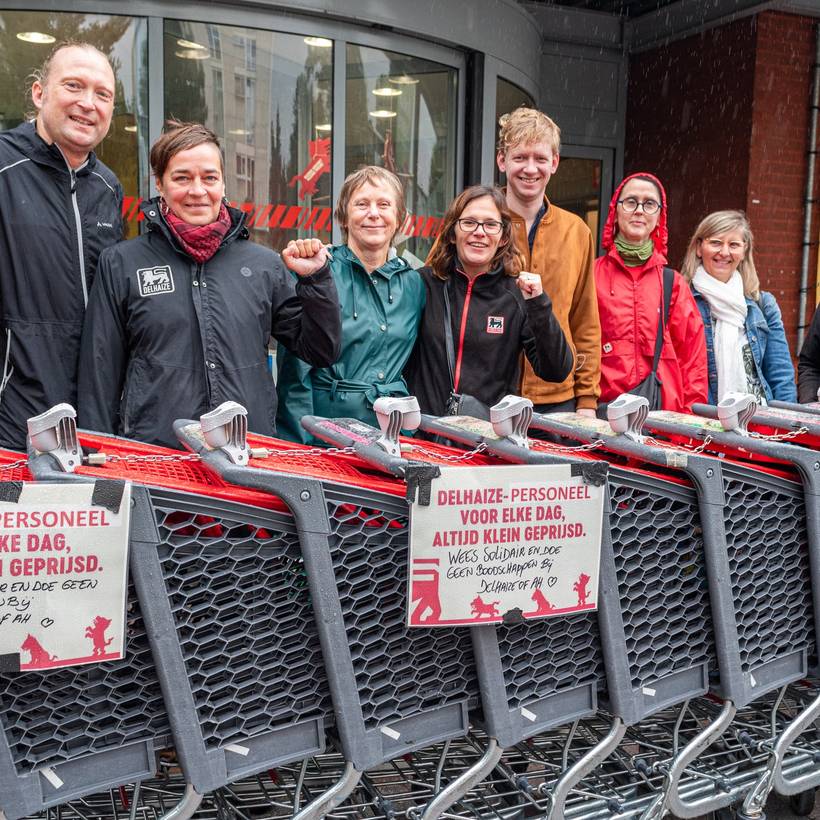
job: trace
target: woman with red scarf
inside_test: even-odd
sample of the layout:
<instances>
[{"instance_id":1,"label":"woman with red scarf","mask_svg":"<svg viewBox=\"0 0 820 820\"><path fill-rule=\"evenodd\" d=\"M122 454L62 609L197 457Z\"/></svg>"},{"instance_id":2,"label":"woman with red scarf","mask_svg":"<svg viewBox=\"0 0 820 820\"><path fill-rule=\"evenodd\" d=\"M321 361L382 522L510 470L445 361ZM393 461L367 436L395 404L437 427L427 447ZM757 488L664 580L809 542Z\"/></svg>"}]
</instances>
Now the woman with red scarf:
<instances>
[{"instance_id":1,"label":"woman with red scarf","mask_svg":"<svg viewBox=\"0 0 820 820\"><path fill-rule=\"evenodd\" d=\"M226 205L222 157L216 135L202 125L173 122L151 149L150 161L160 196L142 205L148 229L144 235L110 248L101 255L86 314L80 356L78 413L80 426L168 446L178 446L171 425L178 418L195 418L230 399L247 408L249 430L268 435L275 433L276 393L267 362L267 348L270 335L301 358L317 367L329 366L338 356L341 327L336 289L323 253L307 252L303 242L292 242L282 255L249 241L243 213Z\"/></svg>"},{"instance_id":2,"label":"woman with red scarf","mask_svg":"<svg viewBox=\"0 0 820 820\"><path fill-rule=\"evenodd\" d=\"M600 317L602 350L600 403L607 403L636 387L651 375L663 303L664 270L667 266L667 211L666 194L659 180L649 173L632 174L622 181L612 198L603 234L603 246L607 253L595 261L595 277ZM707 365L703 324L690 290L679 274L668 269L673 278L668 321L663 323L663 339L656 376L660 383L661 407L666 410L687 411L694 402L705 402L707 395Z\"/></svg>"}]
</instances>

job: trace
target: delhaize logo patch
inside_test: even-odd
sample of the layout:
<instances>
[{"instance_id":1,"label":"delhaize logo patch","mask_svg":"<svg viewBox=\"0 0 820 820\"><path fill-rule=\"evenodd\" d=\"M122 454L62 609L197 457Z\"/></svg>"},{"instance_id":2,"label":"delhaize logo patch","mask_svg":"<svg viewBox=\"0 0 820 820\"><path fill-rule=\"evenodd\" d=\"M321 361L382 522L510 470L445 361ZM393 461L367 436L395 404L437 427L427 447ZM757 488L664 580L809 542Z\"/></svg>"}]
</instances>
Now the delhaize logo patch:
<instances>
[{"instance_id":1,"label":"delhaize logo patch","mask_svg":"<svg viewBox=\"0 0 820 820\"><path fill-rule=\"evenodd\" d=\"M169 293L174 291L174 284L172 271L169 265L139 269L136 271L138 279L140 294L142 296L147 296L165 293Z\"/></svg>"},{"instance_id":2,"label":"delhaize logo patch","mask_svg":"<svg viewBox=\"0 0 820 820\"><path fill-rule=\"evenodd\" d=\"M486 332L493 334L503 334L504 330L504 317L488 316L487 321Z\"/></svg>"}]
</instances>

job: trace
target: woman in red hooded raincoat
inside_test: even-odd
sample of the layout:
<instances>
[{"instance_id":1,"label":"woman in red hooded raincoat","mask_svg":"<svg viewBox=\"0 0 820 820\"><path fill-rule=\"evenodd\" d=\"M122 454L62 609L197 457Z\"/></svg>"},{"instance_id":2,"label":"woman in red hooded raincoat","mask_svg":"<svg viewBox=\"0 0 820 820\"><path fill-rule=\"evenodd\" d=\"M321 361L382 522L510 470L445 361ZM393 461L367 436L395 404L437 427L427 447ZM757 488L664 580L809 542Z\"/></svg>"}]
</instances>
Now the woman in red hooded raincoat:
<instances>
[{"instance_id":1,"label":"woman in red hooded raincoat","mask_svg":"<svg viewBox=\"0 0 820 820\"><path fill-rule=\"evenodd\" d=\"M667 219L666 194L659 180L650 174L638 173L624 179L613 196L603 234L603 246L607 253L595 261L595 275L601 326L602 357L601 364L601 402L609 402L642 382L651 372L663 295L663 269L667 264ZM693 403L706 401L708 384L705 339L702 320L690 290L679 274L675 271L669 314L657 374L661 384L662 409L677 411L690 410Z\"/></svg>"}]
</instances>

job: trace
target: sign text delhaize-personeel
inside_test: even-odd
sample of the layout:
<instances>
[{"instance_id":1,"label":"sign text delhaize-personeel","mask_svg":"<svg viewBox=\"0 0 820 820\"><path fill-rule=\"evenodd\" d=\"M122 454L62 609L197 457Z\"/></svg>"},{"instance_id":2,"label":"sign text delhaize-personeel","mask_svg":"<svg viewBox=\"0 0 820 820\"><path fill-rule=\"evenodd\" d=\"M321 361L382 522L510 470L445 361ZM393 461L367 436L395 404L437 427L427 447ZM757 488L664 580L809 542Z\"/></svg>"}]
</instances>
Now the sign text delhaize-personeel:
<instances>
[{"instance_id":1,"label":"sign text delhaize-personeel","mask_svg":"<svg viewBox=\"0 0 820 820\"><path fill-rule=\"evenodd\" d=\"M444 468L433 482L430 506L412 505L410 525L410 583L407 624L420 627L500 622L506 619L545 617L596 609L604 492L605 487L585 482L583 476L573 476L570 465L519 465L472 468Z\"/></svg>"},{"instance_id":2,"label":"sign text delhaize-personeel","mask_svg":"<svg viewBox=\"0 0 820 820\"><path fill-rule=\"evenodd\" d=\"M116 502L99 505L92 502L95 484L23 484L16 501L0 501L0 660L7 671L18 663L21 670L57 668L124 658L125 640L125 608L130 507L130 484L121 485L122 495L115 494Z\"/></svg>"}]
</instances>

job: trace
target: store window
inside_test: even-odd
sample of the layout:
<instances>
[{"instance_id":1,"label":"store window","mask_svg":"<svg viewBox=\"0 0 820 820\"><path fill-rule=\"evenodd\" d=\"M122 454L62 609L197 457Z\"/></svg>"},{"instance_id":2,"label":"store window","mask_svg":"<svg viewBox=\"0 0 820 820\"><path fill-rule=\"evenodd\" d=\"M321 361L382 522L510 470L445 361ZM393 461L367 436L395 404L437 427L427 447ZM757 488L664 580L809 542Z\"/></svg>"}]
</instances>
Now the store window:
<instances>
[{"instance_id":1,"label":"store window","mask_svg":"<svg viewBox=\"0 0 820 820\"><path fill-rule=\"evenodd\" d=\"M347 49L346 116L346 143L345 172L349 173L362 166L371 164L385 167L397 174L404 184L408 218L402 228L406 240L400 248L423 260L430 248L447 207L455 194L456 166L456 70L438 63L397 53L349 44Z\"/></svg>"},{"instance_id":2,"label":"store window","mask_svg":"<svg viewBox=\"0 0 820 820\"><path fill-rule=\"evenodd\" d=\"M35 113L29 94L31 73L42 65L55 43L70 40L89 42L108 56L114 68L116 83L115 105L111 128L107 136L96 150L97 154L118 176L125 193L124 209L126 213L129 237L137 235L136 208L140 192L147 184L147 67L146 24L144 20L129 17L89 14L22 11L2 11L0 15L0 131L13 128Z\"/></svg>"},{"instance_id":3,"label":"store window","mask_svg":"<svg viewBox=\"0 0 820 820\"><path fill-rule=\"evenodd\" d=\"M599 219L601 200L602 160L598 159L567 157L562 155L557 173L550 180L548 194L551 202L578 215L589 227L593 237L599 237Z\"/></svg>"},{"instance_id":4,"label":"store window","mask_svg":"<svg viewBox=\"0 0 820 820\"><path fill-rule=\"evenodd\" d=\"M230 201L247 212L247 223L253 240L280 251L292 238L314 236L329 243L331 235L331 210L332 41L324 39L213 24L166 20L164 31L165 90L164 107L166 117L204 123L221 137L225 162L227 196Z\"/></svg>"}]
</instances>

